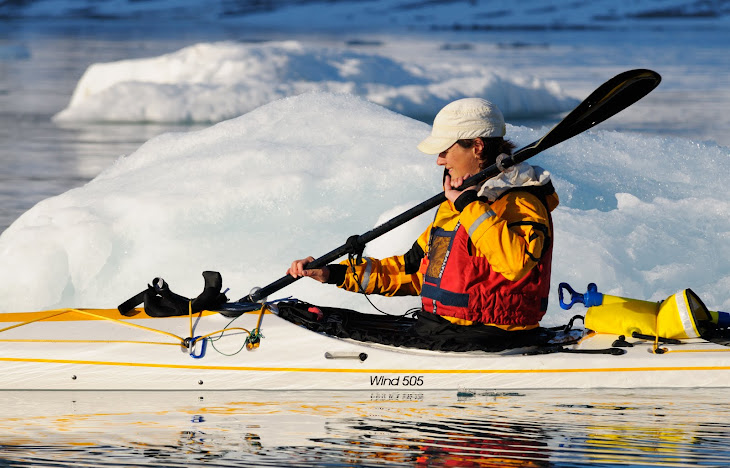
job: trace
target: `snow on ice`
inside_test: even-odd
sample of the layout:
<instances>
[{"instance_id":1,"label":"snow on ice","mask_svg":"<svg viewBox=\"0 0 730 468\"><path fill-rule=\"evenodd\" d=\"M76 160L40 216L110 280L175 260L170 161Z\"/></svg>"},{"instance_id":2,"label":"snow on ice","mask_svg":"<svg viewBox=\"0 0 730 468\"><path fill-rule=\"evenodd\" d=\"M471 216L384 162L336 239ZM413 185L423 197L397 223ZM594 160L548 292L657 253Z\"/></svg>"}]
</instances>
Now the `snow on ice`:
<instances>
[{"instance_id":1,"label":"snow on ice","mask_svg":"<svg viewBox=\"0 0 730 468\"><path fill-rule=\"evenodd\" d=\"M515 73L503 76L495 71L470 65L443 67L401 63L387 57L344 49L308 46L295 41L277 43L251 44L228 42L197 44L160 57L93 64L81 78L67 108L54 117L58 121L165 122L216 122L240 115L273 100L312 91L360 95L368 100L421 120L430 121L437 110L453 100L469 96L491 96L508 118L554 114L571 109L578 101L565 95L555 83Z\"/></svg>"}]
</instances>

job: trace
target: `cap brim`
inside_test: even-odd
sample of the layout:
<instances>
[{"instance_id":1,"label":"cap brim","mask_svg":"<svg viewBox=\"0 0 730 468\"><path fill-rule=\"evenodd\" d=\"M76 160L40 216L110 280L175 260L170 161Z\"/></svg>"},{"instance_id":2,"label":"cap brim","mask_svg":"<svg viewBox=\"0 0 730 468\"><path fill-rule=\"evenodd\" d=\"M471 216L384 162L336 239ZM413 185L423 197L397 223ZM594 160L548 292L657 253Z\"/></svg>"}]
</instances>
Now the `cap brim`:
<instances>
[{"instance_id":1,"label":"cap brim","mask_svg":"<svg viewBox=\"0 0 730 468\"><path fill-rule=\"evenodd\" d=\"M452 138L442 138L431 136L429 136L416 146L422 152L427 154L436 155L441 153L445 151L455 144L457 140Z\"/></svg>"}]
</instances>

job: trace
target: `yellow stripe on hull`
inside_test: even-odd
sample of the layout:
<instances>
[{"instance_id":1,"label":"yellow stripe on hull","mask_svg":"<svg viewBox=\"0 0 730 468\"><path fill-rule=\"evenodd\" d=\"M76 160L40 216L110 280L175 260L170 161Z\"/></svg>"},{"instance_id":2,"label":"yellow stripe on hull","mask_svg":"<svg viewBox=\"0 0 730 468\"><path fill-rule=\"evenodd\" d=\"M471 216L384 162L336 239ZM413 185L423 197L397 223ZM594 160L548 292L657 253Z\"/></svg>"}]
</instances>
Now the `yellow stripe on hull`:
<instances>
[{"instance_id":1,"label":"yellow stripe on hull","mask_svg":"<svg viewBox=\"0 0 730 468\"><path fill-rule=\"evenodd\" d=\"M208 370L260 372L305 372L330 373L425 374L498 374L569 373L636 372L678 371L730 371L730 366L708 366L626 367L604 368L564 368L542 369L405 369L319 368L280 367L232 366L217 366L146 363L106 361L93 361L50 359L0 358L0 361L10 362L65 364L106 366L144 367L159 368Z\"/></svg>"}]
</instances>

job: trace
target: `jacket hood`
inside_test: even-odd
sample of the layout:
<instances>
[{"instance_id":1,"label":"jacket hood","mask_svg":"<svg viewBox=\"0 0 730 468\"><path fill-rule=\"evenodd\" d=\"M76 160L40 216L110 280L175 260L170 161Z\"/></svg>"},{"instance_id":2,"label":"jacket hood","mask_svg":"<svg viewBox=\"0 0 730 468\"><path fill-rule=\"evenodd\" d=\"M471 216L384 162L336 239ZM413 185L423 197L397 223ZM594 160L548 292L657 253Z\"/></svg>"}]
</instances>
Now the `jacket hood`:
<instances>
[{"instance_id":1,"label":"jacket hood","mask_svg":"<svg viewBox=\"0 0 730 468\"><path fill-rule=\"evenodd\" d=\"M501 173L497 176L487 180L481 186L478 193L479 197L485 197L491 202L495 200L506 191L516 187L541 186L550 183L550 172L538 166L533 166L525 162L522 162Z\"/></svg>"}]
</instances>

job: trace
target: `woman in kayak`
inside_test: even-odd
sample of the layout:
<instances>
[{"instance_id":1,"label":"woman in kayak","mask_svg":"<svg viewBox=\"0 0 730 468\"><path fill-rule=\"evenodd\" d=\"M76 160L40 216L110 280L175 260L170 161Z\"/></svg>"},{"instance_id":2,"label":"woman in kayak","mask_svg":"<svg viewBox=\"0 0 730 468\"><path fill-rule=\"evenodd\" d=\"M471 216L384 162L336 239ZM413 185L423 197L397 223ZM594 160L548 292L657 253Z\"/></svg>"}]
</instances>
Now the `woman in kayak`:
<instances>
[{"instance_id":1,"label":"woman in kayak","mask_svg":"<svg viewBox=\"0 0 730 468\"><path fill-rule=\"evenodd\" d=\"M434 220L406 254L383 259L365 258L357 264L347 261L317 269L305 269L313 257L294 261L287 273L296 278L304 276L354 292L385 295L420 295L422 299L421 319L453 329L455 325L465 325L496 336L515 336L514 332L535 330L547 309L552 255L552 222L550 213L559 203L547 170L522 162L479 185L461 191L457 190L467 178L494 164L502 153L510 154L516 145L504 139L506 128L501 111L493 103L477 98L466 98L449 103L435 117L431 135L418 145L418 149L427 154L437 155L436 163L445 168L443 187L447 200L439 206Z\"/></svg>"}]
</instances>

